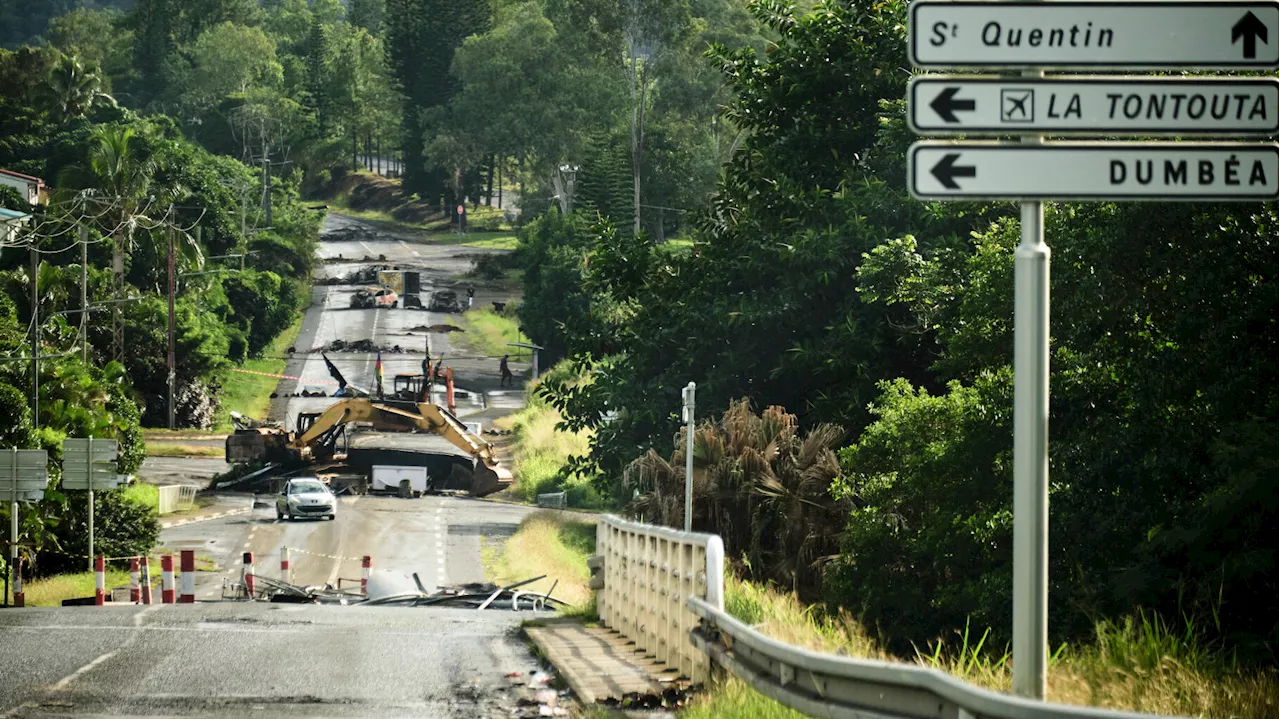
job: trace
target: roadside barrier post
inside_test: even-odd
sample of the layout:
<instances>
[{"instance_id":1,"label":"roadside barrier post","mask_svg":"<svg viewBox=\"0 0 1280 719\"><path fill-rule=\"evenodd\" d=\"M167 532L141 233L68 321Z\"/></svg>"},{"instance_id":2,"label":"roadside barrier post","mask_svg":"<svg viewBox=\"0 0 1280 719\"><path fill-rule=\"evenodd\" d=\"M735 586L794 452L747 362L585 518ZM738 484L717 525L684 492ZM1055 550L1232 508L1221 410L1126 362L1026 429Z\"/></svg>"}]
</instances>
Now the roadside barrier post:
<instances>
[{"instance_id":1,"label":"roadside barrier post","mask_svg":"<svg viewBox=\"0 0 1280 719\"><path fill-rule=\"evenodd\" d=\"M170 554L161 555L162 575L162 604L173 604L175 599L173 556Z\"/></svg>"},{"instance_id":2,"label":"roadside barrier post","mask_svg":"<svg viewBox=\"0 0 1280 719\"><path fill-rule=\"evenodd\" d=\"M372 561L370 555L364 555L362 559L362 569L361 586L362 594L367 595L367 586L371 573L371 565Z\"/></svg>"},{"instance_id":3,"label":"roadside barrier post","mask_svg":"<svg viewBox=\"0 0 1280 719\"><path fill-rule=\"evenodd\" d=\"M100 555L94 558L95 584L95 605L102 606L105 604L105 558Z\"/></svg>"},{"instance_id":4,"label":"roadside barrier post","mask_svg":"<svg viewBox=\"0 0 1280 719\"><path fill-rule=\"evenodd\" d=\"M130 581L130 602L137 604L141 599L140 574L140 565L138 557L131 557L129 561Z\"/></svg>"},{"instance_id":5,"label":"roadside barrier post","mask_svg":"<svg viewBox=\"0 0 1280 719\"><path fill-rule=\"evenodd\" d=\"M152 590L149 565L149 557L143 555L140 559L141 591L142 604L147 605L152 605Z\"/></svg>"},{"instance_id":6,"label":"roadside barrier post","mask_svg":"<svg viewBox=\"0 0 1280 719\"><path fill-rule=\"evenodd\" d=\"M255 595L255 590L254 569L253 565L254 559L252 552L243 552L243 559L244 566L243 575L243 580L249 599L253 599Z\"/></svg>"},{"instance_id":7,"label":"roadside barrier post","mask_svg":"<svg viewBox=\"0 0 1280 719\"><path fill-rule=\"evenodd\" d=\"M195 600L194 582L195 568L195 563L194 550L181 550L181 593L179 599L179 603L193 604Z\"/></svg>"},{"instance_id":8,"label":"roadside barrier post","mask_svg":"<svg viewBox=\"0 0 1280 719\"><path fill-rule=\"evenodd\" d=\"M287 583L291 583L290 560L289 548L286 546L282 546L280 552L281 580Z\"/></svg>"},{"instance_id":9,"label":"roadside barrier post","mask_svg":"<svg viewBox=\"0 0 1280 719\"><path fill-rule=\"evenodd\" d=\"M25 596L22 577L22 562L21 559L15 565L15 573L13 577L13 606L16 608L21 608L25 606Z\"/></svg>"}]
</instances>

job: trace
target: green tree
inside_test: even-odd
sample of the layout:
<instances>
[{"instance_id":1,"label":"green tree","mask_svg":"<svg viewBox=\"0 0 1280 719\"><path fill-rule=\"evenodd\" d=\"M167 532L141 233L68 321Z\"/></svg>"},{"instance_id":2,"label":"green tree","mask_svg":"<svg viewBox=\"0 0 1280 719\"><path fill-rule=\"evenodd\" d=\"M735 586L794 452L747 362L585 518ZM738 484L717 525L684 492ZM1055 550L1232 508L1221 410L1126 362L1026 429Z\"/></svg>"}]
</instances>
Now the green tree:
<instances>
[{"instance_id":1,"label":"green tree","mask_svg":"<svg viewBox=\"0 0 1280 719\"><path fill-rule=\"evenodd\" d=\"M212 27L197 37L190 49L192 68L188 87L183 88L183 94L197 105L210 105L233 93L245 93L252 87L269 87L278 84L282 78L282 67L277 59L275 41L260 29L227 22Z\"/></svg>"},{"instance_id":2,"label":"green tree","mask_svg":"<svg viewBox=\"0 0 1280 719\"><path fill-rule=\"evenodd\" d=\"M109 88L109 77L113 74L124 74L130 71L133 38L131 32L122 26L123 16L115 10L91 9L82 7L50 20L46 36L50 44L65 54L79 58L86 66L98 66L104 69L104 88Z\"/></svg>"},{"instance_id":3,"label":"green tree","mask_svg":"<svg viewBox=\"0 0 1280 719\"><path fill-rule=\"evenodd\" d=\"M386 0L351 0L347 14L347 19L352 25L367 30L372 36L379 36L383 28L383 20L386 9Z\"/></svg>"},{"instance_id":4,"label":"green tree","mask_svg":"<svg viewBox=\"0 0 1280 719\"><path fill-rule=\"evenodd\" d=\"M422 121L422 111L448 104L458 87L449 71L456 50L468 36L482 32L489 26L491 13L488 3L481 0L389 0L386 4L386 48L388 63L404 97L402 141L405 164L404 187L431 202L449 193L449 173L438 169L429 170L424 149L427 142Z\"/></svg>"},{"instance_id":5,"label":"green tree","mask_svg":"<svg viewBox=\"0 0 1280 719\"><path fill-rule=\"evenodd\" d=\"M50 95L58 112L64 119L81 116L90 110L95 103L102 101L114 103L114 99L103 91L103 78L99 69L96 65L85 66L78 58L64 55L57 62L49 75L48 86Z\"/></svg>"}]
</instances>

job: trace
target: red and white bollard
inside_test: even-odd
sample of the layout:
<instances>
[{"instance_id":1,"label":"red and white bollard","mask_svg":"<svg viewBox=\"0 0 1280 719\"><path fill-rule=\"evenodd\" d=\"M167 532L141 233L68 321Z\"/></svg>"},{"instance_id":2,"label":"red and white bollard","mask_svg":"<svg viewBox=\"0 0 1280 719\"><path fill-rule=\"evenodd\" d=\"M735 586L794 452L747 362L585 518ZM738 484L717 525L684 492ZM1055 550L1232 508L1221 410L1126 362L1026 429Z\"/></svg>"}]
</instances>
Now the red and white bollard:
<instances>
[{"instance_id":1,"label":"red and white bollard","mask_svg":"<svg viewBox=\"0 0 1280 719\"><path fill-rule=\"evenodd\" d=\"M95 573L95 605L102 606L105 604L105 558L101 555L96 557L94 561Z\"/></svg>"},{"instance_id":2,"label":"red and white bollard","mask_svg":"<svg viewBox=\"0 0 1280 719\"><path fill-rule=\"evenodd\" d=\"M243 559L244 567L243 576L243 580L249 599L253 599L255 595L255 579L253 563L254 559L252 552L243 552Z\"/></svg>"},{"instance_id":3,"label":"red and white bollard","mask_svg":"<svg viewBox=\"0 0 1280 719\"><path fill-rule=\"evenodd\" d=\"M139 603L141 598L140 577L140 563L138 557L131 557L129 561L130 565L129 569L130 575L130 602L135 603Z\"/></svg>"},{"instance_id":4,"label":"red and white bollard","mask_svg":"<svg viewBox=\"0 0 1280 719\"><path fill-rule=\"evenodd\" d=\"M173 561L173 556L169 554L161 555L162 573L162 604L173 604L175 601L175 587Z\"/></svg>"},{"instance_id":5,"label":"red and white bollard","mask_svg":"<svg viewBox=\"0 0 1280 719\"><path fill-rule=\"evenodd\" d=\"M140 559L141 591L141 596L142 604L149 605L153 603L151 582L149 566L149 558L143 555Z\"/></svg>"},{"instance_id":6,"label":"red and white bollard","mask_svg":"<svg viewBox=\"0 0 1280 719\"><path fill-rule=\"evenodd\" d=\"M287 583L291 583L290 559L289 548L286 546L282 546L280 552L280 558L281 580Z\"/></svg>"},{"instance_id":7,"label":"red and white bollard","mask_svg":"<svg viewBox=\"0 0 1280 719\"><path fill-rule=\"evenodd\" d=\"M195 600L194 578L195 572L195 561L194 550L182 550L180 567L181 571L181 587L179 603L185 603L192 604Z\"/></svg>"},{"instance_id":8,"label":"red and white bollard","mask_svg":"<svg viewBox=\"0 0 1280 719\"><path fill-rule=\"evenodd\" d=\"M25 606L25 594L23 586L22 573L22 562L20 559L15 566L16 570L13 579L13 606L16 608L21 608Z\"/></svg>"},{"instance_id":9,"label":"red and white bollard","mask_svg":"<svg viewBox=\"0 0 1280 719\"><path fill-rule=\"evenodd\" d=\"M362 594L367 595L367 585L371 575L371 556L365 554L362 559L362 569L361 586Z\"/></svg>"}]
</instances>

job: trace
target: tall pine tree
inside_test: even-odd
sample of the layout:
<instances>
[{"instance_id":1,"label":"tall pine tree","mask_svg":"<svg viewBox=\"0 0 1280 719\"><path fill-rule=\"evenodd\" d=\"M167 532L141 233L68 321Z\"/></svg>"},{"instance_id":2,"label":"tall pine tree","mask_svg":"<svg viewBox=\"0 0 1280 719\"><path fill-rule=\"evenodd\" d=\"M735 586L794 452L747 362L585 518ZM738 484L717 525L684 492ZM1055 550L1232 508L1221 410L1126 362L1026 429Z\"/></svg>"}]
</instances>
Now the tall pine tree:
<instances>
[{"instance_id":1,"label":"tall pine tree","mask_svg":"<svg viewBox=\"0 0 1280 719\"><path fill-rule=\"evenodd\" d=\"M174 0L138 0L129 21L134 31L134 63L140 75L134 94L139 105L164 97L167 85L164 70L166 61L176 47L174 22L179 10Z\"/></svg>"},{"instance_id":2,"label":"tall pine tree","mask_svg":"<svg viewBox=\"0 0 1280 719\"><path fill-rule=\"evenodd\" d=\"M402 123L405 191L417 193L424 201L433 203L442 198L451 206L454 200L447 174L439 169L428 170L424 153L424 130L421 111L447 104L458 89L450 71L454 53L467 36L484 32L492 19L488 0L386 0L385 25L388 62L404 96Z\"/></svg>"},{"instance_id":3,"label":"tall pine tree","mask_svg":"<svg viewBox=\"0 0 1280 719\"><path fill-rule=\"evenodd\" d=\"M332 129L333 101L335 90L331 59L334 52L328 27L318 18L313 18L306 48L306 73L307 105L316 115L319 133L322 138L327 136Z\"/></svg>"}]
</instances>

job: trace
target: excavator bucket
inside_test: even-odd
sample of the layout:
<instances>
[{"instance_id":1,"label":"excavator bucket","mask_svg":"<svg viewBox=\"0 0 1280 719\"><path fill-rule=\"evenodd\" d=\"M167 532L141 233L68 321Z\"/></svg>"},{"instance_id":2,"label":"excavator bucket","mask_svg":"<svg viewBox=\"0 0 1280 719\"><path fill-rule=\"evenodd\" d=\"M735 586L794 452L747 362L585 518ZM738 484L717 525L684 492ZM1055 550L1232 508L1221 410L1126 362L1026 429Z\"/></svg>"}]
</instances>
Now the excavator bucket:
<instances>
[{"instance_id":1,"label":"excavator bucket","mask_svg":"<svg viewBox=\"0 0 1280 719\"><path fill-rule=\"evenodd\" d=\"M469 491L472 496L483 497L500 491L510 486L513 481L513 474L505 467L495 466L491 467L478 460L475 465Z\"/></svg>"},{"instance_id":2,"label":"excavator bucket","mask_svg":"<svg viewBox=\"0 0 1280 719\"><path fill-rule=\"evenodd\" d=\"M287 438L281 430L270 428L253 428L251 429L237 429L234 433L227 436L225 444L225 458L228 463L248 463L270 459L279 459Z\"/></svg>"}]
</instances>

